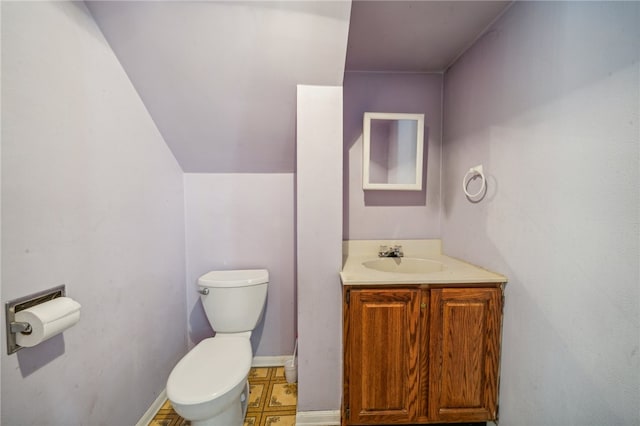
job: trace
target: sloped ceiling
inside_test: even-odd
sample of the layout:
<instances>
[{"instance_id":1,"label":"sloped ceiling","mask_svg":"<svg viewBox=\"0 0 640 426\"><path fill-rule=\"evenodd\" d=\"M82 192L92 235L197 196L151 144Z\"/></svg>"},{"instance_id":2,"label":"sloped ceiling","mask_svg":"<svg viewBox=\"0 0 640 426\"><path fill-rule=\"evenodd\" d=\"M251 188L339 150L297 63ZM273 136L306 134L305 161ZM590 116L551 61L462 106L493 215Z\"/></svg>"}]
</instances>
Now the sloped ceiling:
<instances>
[{"instance_id":1,"label":"sloped ceiling","mask_svg":"<svg viewBox=\"0 0 640 426\"><path fill-rule=\"evenodd\" d=\"M362 1L300 0L258 1L153 1L86 1L88 8L120 61L167 143L185 172L250 173L295 172L295 154L296 84L342 85L345 70L380 71L441 72L457 58L508 5L510 1Z\"/></svg>"},{"instance_id":2,"label":"sloped ceiling","mask_svg":"<svg viewBox=\"0 0 640 426\"><path fill-rule=\"evenodd\" d=\"M301 1L88 1L87 5L139 94L167 143L185 172L291 172L295 170L295 154L296 84L342 85L351 2Z\"/></svg>"},{"instance_id":3,"label":"sloped ceiling","mask_svg":"<svg viewBox=\"0 0 640 426\"><path fill-rule=\"evenodd\" d=\"M456 60L510 4L512 0L484 1L417 1L354 1L352 7L346 65L347 71L438 72L442 72Z\"/></svg>"}]
</instances>

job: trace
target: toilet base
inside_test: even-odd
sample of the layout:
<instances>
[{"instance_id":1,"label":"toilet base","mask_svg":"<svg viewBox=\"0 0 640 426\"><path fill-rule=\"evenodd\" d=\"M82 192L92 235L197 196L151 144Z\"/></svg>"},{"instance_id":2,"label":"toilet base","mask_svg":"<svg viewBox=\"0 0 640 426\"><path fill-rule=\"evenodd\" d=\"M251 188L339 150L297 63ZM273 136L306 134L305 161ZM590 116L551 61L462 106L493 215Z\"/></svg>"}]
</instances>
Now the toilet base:
<instances>
[{"instance_id":1,"label":"toilet base","mask_svg":"<svg viewBox=\"0 0 640 426\"><path fill-rule=\"evenodd\" d=\"M190 425L195 426L242 426L244 422L244 418L242 414L242 407L240 401L238 400L220 414L212 418L201 420L192 420Z\"/></svg>"},{"instance_id":2,"label":"toilet base","mask_svg":"<svg viewBox=\"0 0 640 426\"><path fill-rule=\"evenodd\" d=\"M201 420L191 420L191 426L243 426L248 407L250 389L248 381L245 381L245 386L239 398L237 397L235 401L221 413L214 417Z\"/></svg>"},{"instance_id":3,"label":"toilet base","mask_svg":"<svg viewBox=\"0 0 640 426\"><path fill-rule=\"evenodd\" d=\"M228 392L218 398L214 401L206 402L194 405L183 405L169 399L174 410L184 419L190 421L193 426L243 426L249 403L249 382L245 376L245 379Z\"/></svg>"},{"instance_id":4,"label":"toilet base","mask_svg":"<svg viewBox=\"0 0 640 426\"><path fill-rule=\"evenodd\" d=\"M250 389L249 381L247 379L246 383L245 388L240 398L241 402L242 410L242 416L243 422L246 417L248 406L249 401Z\"/></svg>"}]
</instances>

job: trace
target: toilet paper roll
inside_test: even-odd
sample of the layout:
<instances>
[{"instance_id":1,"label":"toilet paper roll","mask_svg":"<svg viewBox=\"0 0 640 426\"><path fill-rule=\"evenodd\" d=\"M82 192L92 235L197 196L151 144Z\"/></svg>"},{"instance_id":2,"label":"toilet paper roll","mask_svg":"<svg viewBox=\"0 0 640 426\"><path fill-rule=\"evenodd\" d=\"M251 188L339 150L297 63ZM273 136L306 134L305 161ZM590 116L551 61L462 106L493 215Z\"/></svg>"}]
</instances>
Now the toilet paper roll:
<instances>
[{"instance_id":1,"label":"toilet paper roll","mask_svg":"<svg viewBox=\"0 0 640 426\"><path fill-rule=\"evenodd\" d=\"M26 347L32 347L62 332L77 323L80 318L80 311L81 305L73 299L66 297L59 297L54 299L18 312L15 315L15 322L26 322L30 324L32 329L31 334L16 333L16 342L19 346Z\"/></svg>"}]
</instances>

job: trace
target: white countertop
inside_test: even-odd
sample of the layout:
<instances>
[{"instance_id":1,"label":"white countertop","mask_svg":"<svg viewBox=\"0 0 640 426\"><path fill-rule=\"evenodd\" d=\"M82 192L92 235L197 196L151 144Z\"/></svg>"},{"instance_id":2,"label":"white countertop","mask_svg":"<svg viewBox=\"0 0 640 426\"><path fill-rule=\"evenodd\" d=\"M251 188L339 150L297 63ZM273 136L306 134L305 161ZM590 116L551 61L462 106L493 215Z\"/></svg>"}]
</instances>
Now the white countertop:
<instances>
[{"instance_id":1,"label":"white countertop","mask_svg":"<svg viewBox=\"0 0 640 426\"><path fill-rule=\"evenodd\" d=\"M441 240L431 239L429 240L351 240L343 242L343 268L340 273L342 285L413 284L445 284L504 283L508 281L506 277L471 264L442 254L442 247ZM423 259L442 264L442 269L437 271L422 273L384 272L365 267L363 262L379 259L378 252L380 245L394 246L401 245L405 256L395 260L400 263L405 259Z\"/></svg>"}]
</instances>

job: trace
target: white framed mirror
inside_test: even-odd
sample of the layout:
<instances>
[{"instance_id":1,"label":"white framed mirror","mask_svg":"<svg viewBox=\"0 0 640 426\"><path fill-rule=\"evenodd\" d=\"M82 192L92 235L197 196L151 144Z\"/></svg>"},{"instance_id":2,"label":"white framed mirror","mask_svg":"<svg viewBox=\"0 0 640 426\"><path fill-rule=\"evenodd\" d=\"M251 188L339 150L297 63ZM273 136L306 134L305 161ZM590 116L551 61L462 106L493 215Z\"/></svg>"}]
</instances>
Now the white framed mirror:
<instances>
[{"instance_id":1,"label":"white framed mirror","mask_svg":"<svg viewBox=\"0 0 640 426\"><path fill-rule=\"evenodd\" d=\"M365 112L363 123L363 190L422 190L422 175L424 140L424 114Z\"/></svg>"}]
</instances>

